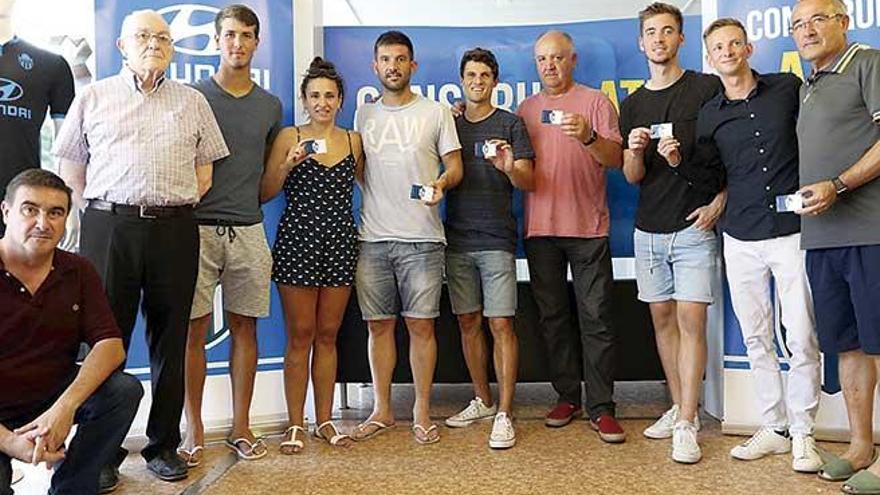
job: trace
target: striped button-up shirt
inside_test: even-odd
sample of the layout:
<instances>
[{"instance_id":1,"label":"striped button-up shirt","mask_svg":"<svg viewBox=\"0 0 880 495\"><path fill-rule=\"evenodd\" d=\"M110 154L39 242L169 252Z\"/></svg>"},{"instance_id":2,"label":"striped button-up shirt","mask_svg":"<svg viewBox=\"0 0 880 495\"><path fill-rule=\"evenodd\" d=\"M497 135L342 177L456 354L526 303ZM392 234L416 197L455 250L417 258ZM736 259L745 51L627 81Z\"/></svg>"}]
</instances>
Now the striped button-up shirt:
<instances>
[{"instance_id":1,"label":"striped button-up shirt","mask_svg":"<svg viewBox=\"0 0 880 495\"><path fill-rule=\"evenodd\" d=\"M86 166L86 183L83 197L131 205L168 206L195 204L199 200L196 167L209 164L226 156L229 152L210 107L203 95L196 90L171 80L162 79L154 91L144 93L138 88L134 73L126 67L117 75L96 82L86 87L74 99L54 146L55 156Z\"/></svg>"}]
</instances>

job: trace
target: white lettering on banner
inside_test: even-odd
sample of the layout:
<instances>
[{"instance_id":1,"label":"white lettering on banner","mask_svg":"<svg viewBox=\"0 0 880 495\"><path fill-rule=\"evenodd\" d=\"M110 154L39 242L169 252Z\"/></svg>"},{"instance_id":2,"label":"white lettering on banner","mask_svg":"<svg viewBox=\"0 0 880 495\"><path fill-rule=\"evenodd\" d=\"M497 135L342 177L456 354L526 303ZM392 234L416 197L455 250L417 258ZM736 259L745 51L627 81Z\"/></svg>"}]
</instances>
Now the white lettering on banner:
<instances>
[{"instance_id":1,"label":"white lettering on banner","mask_svg":"<svg viewBox=\"0 0 880 495\"><path fill-rule=\"evenodd\" d=\"M750 41L769 40L791 36L790 29L793 6L782 5L767 8L763 10L753 10L748 12L745 17L746 31ZM844 0L850 20L849 31L871 29L880 26L880 0Z\"/></svg>"},{"instance_id":2,"label":"white lettering on banner","mask_svg":"<svg viewBox=\"0 0 880 495\"><path fill-rule=\"evenodd\" d=\"M499 82L492 94L492 103L502 109L510 111L514 111L518 105L528 97L541 91L541 83L536 81L528 82L521 82L513 83ZM449 105L455 100L462 98L462 92L459 84L445 83L437 90L436 84L429 84L424 87L420 85L411 85L411 91L432 100ZM380 90L373 86L363 86L358 89L356 96L356 104L358 108L367 101L372 102L380 97Z\"/></svg>"},{"instance_id":3,"label":"white lettering on banner","mask_svg":"<svg viewBox=\"0 0 880 495\"><path fill-rule=\"evenodd\" d=\"M173 63L169 66L169 75L170 79L186 84L191 84L200 80L208 78L214 75L217 70L217 66L211 64ZM251 68L251 79L259 86L268 91L271 91L271 73L270 69Z\"/></svg>"}]
</instances>

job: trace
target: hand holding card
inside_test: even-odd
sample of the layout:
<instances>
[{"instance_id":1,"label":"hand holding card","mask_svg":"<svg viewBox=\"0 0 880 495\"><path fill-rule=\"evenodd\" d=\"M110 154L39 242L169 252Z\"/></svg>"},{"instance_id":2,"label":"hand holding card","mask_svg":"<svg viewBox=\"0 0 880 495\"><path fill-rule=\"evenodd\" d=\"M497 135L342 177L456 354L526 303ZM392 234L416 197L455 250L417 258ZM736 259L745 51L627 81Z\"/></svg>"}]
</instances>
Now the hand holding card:
<instances>
[{"instance_id":1,"label":"hand holding card","mask_svg":"<svg viewBox=\"0 0 880 495\"><path fill-rule=\"evenodd\" d=\"M317 154L323 154L327 153L327 145L325 139L311 139L309 140L303 141L303 147L308 155Z\"/></svg>"},{"instance_id":2,"label":"hand holding card","mask_svg":"<svg viewBox=\"0 0 880 495\"><path fill-rule=\"evenodd\" d=\"M429 185L413 184L411 187L410 195L410 199L423 201L424 202L428 202L432 200L434 195L434 187Z\"/></svg>"},{"instance_id":3,"label":"hand holding card","mask_svg":"<svg viewBox=\"0 0 880 495\"><path fill-rule=\"evenodd\" d=\"M541 116L541 122L545 124L558 125L562 125L564 114L563 110L543 110Z\"/></svg>"},{"instance_id":4,"label":"hand holding card","mask_svg":"<svg viewBox=\"0 0 880 495\"><path fill-rule=\"evenodd\" d=\"M662 123L660 124L655 124L651 125L650 129L651 139L659 139L667 137L673 137L673 123Z\"/></svg>"},{"instance_id":5,"label":"hand holding card","mask_svg":"<svg viewBox=\"0 0 880 495\"><path fill-rule=\"evenodd\" d=\"M776 209L778 213L797 212L803 208L803 196L800 192L796 192L788 195L780 195L776 196Z\"/></svg>"}]
</instances>

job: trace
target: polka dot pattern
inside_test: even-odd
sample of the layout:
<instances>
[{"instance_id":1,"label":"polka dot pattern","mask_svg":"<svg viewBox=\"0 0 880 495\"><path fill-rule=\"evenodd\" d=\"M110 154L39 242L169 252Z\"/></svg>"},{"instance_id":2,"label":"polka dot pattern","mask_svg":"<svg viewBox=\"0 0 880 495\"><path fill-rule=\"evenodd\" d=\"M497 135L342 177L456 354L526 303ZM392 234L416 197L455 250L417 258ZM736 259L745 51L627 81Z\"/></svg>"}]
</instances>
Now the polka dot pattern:
<instances>
[{"instance_id":1,"label":"polka dot pattern","mask_svg":"<svg viewBox=\"0 0 880 495\"><path fill-rule=\"evenodd\" d=\"M273 264L272 277L275 282L286 285L314 287L341 286L352 285L354 278L358 253L357 233L352 211L352 201L355 161L353 155L349 155L334 166L325 166L311 157L293 169L285 178L284 189L287 205L280 220L276 239L273 249Z\"/></svg>"}]
</instances>

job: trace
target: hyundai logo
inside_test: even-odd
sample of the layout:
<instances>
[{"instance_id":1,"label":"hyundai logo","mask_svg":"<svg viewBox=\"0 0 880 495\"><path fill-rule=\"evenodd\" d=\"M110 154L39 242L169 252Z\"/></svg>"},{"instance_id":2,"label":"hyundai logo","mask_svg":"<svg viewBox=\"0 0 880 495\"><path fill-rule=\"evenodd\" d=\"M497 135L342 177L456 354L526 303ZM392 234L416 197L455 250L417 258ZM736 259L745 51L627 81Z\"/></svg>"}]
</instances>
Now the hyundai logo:
<instances>
[{"instance_id":1,"label":"hyundai logo","mask_svg":"<svg viewBox=\"0 0 880 495\"><path fill-rule=\"evenodd\" d=\"M178 4L159 9L158 13L164 16L170 27L171 35L174 39L174 50L184 54L196 56L215 56L220 54L213 41L215 33L214 18L220 9L214 7L194 4Z\"/></svg>"},{"instance_id":2,"label":"hyundai logo","mask_svg":"<svg viewBox=\"0 0 880 495\"><path fill-rule=\"evenodd\" d=\"M4 78L0 78L0 101L14 101L20 99L24 94L22 87L14 81Z\"/></svg>"}]
</instances>

